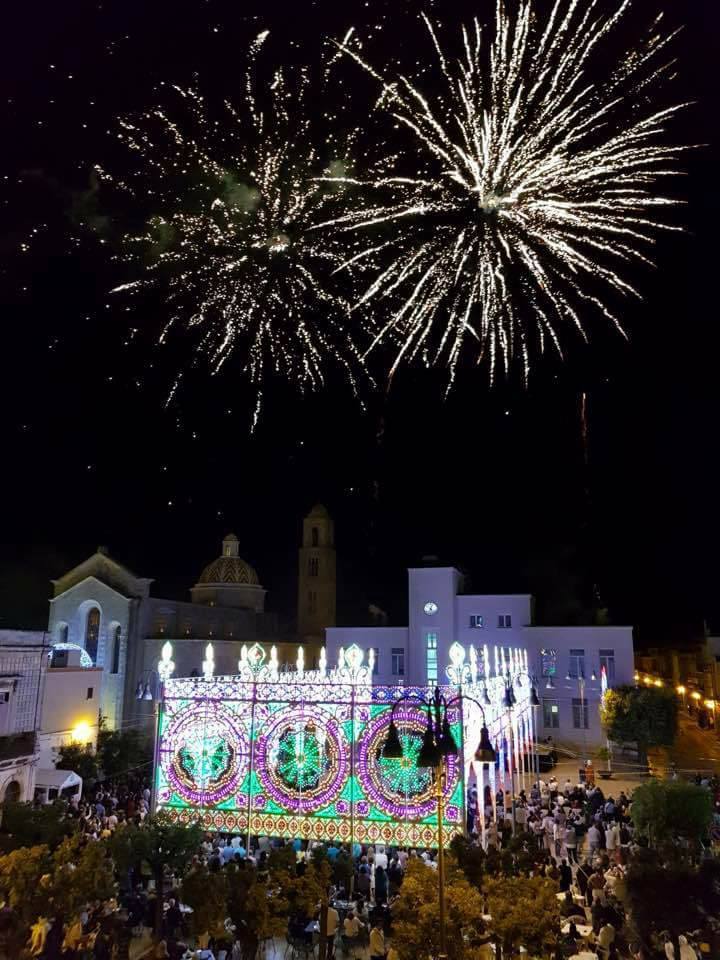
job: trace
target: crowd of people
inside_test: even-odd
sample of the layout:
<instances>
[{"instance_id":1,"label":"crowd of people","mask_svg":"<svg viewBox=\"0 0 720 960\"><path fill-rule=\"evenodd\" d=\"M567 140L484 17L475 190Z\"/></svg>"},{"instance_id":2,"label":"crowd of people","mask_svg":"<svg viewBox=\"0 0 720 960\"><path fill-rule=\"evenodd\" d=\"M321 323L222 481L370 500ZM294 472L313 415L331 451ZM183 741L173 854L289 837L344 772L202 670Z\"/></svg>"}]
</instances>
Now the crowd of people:
<instances>
[{"instance_id":1,"label":"crowd of people","mask_svg":"<svg viewBox=\"0 0 720 960\"><path fill-rule=\"evenodd\" d=\"M584 953L602 960L639 956L626 936L627 866L638 848L632 824L632 799L621 791L613 798L591 783L559 782L552 776L519 793L512 808L503 791L479 804L476 790L468 793L470 840L491 854L522 847L527 872L556 882L561 916L558 956L568 958ZM333 866L341 856L349 863L345 878L328 889L329 907L288 917L287 946L294 960L310 958L323 932L328 960L332 960L337 948L347 956L370 956L371 960L393 960L392 908L411 860L422 861L429 870L437 867L436 851L369 845L323 845L265 837L244 837L206 834L191 862L214 872L238 864L264 871L272 849L290 846L298 877L320 853ZM181 903L181 878L167 869L159 890L152 876L140 870L123 879L117 900L89 903L79 916L59 925L46 922L32 929L31 954L44 960L128 960L132 944L147 943L149 959L178 960L190 957L189 909ZM107 838L130 822L141 827L150 810L150 787L144 783L100 788L83 801L71 803L68 813L88 842ZM240 960L241 948L228 924L227 936L213 942L206 936L199 945L218 960ZM687 934L679 944L681 960L701 957L700 943ZM677 960L672 939L658 927L656 947L670 960ZM150 934L158 914L158 898L163 898L161 941L152 945Z\"/></svg>"}]
</instances>

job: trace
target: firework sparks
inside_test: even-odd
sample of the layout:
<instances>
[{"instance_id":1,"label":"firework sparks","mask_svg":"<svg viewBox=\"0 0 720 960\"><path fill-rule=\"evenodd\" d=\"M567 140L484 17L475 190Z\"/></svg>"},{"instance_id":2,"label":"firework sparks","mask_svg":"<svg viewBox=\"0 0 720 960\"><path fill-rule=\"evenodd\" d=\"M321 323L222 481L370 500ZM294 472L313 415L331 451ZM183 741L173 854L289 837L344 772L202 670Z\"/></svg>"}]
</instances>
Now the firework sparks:
<instances>
[{"instance_id":1,"label":"firework sparks","mask_svg":"<svg viewBox=\"0 0 720 960\"><path fill-rule=\"evenodd\" d=\"M421 80L384 74L348 43L340 46L382 85L378 104L411 139L411 149L387 159L373 175L351 181L364 191L364 201L325 224L352 238L353 249L339 269L374 271L359 304L388 309L377 328L373 345L387 341L397 343L393 372L403 360L448 364L451 384L461 357L468 352L478 362L487 359L492 376L498 367L506 372L519 357L526 379L534 347L541 352L549 342L559 352L568 326L585 335L586 313L596 310L622 331L613 303L617 295L639 295L622 270L634 260L650 263L649 248L663 224L659 212L676 201L653 192L657 179L678 173L679 147L665 145L665 126L682 105L659 109L647 106L649 89L672 68L663 58L672 36L662 32L662 17L609 76L597 67L598 50L626 14L631 0L620 2L611 15L603 15L600 0L554 0L546 21L536 17L534 0L519 0L514 15L498 0L491 39L478 21L462 31L460 56L446 55L435 26L424 16L435 56L435 84L427 93L428 70Z\"/></svg>"},{"instance_id":2,"label":"firework sparks","mask_svg":"<svg viewBox=\"0 0 720 960\"><path fill-rule=\"evenodd\" d=\"M98 174L132 197L138 209L148 211L139 230L126 236L121 260L142 272L140 278L119 285L113 292L138 295L152 288L164 292L170 313L159 340L164 343L176 329L196 333L194 348L208 358L214 373L236 352L243 356L245 372L258 389L254 425L261 407L263 382L270 371L303 388L315 389L323 383L328 363L337 362L353 386L361 360L346 327L349 306L338 292L338 285L325 282L341 260L331 245L307 229L328 216L340 201L343 188L320 182L319 175L337 176L344 171L343 151L347 146L329 142L329 156L323 158L312 142L311 125L303 106L309 79L304 71L289 85L283 72L276 72L269 86L260 89L254 78L257 56L267 36L265 31L252 44L243 105L237 107L227 100L216 117L206 99L195 89L170 88L180 111L159 105L135 119L122 119L118 136L139 158L134 176L120 180L98 166ZM183 379L180 372L169 395L171 399Z\"/></svg>"}]
</instances>

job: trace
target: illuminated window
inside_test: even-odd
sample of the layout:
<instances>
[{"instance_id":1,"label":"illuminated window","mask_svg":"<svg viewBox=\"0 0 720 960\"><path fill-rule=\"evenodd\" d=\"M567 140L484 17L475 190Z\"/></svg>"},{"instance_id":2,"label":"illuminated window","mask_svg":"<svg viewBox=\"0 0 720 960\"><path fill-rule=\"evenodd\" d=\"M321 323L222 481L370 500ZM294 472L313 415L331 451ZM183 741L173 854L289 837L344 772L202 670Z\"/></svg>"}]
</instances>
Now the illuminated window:
<instances>
[{"instance_id":1,"label":"illuminated window","mask_svg":"<svg viewBox=\"0 0 720 960\"><path fill-rule=\"evenodd\" d=\"M569 654L569 663L568 676L573 679L585 678L585 653L584 649L570 649Z\"/></svg>"},{"instance_id":2,"label":"illuminated window","mask_svg":"<svg viewBox=\"0 0 720 960\"><path fill-rule=\"evenodd\" d=\"M543 699L543 724L545 728L559 728L559 708L558 701L553 699Z\"/></svg>"},{"instance_id":3,"label":"illuminated window","mask_svg":"<svg viewBox=\"0 0 720 960\"><path fill-rule=\"evenodd\" d=\"M540 650L541 668L541 675L546 678L551 677L555 677L557 669L557 650L544 648Z\"/></svg>"},{"instance_id":4,"label":"illuminated window","mask_svg":"<svg viewBox=\"0 0 720 960\"><path fill-rule=\"evenodd\" d=\"M392 674L395 676L404 676L405 672L405 653L404 648L392 648L391 652L392 662Z\"/></svg>"},{"instance_id":5,"label":"illuminated window","mask_svg":"<svg viewBox=\"0 0 720 960\"><path fill-rule=\"evenodd\" d=\"M92 607L87 614L85 636L85 649L88 655L95 664L96 662L99 636L100 622L100 610L96 607Z\"/></svg>"},{"instance_id":6,"label":"illuminated window","mask_svg":"<svg viewBox=\"0 0 720 960\"><path fill-rule=\"evenodd\" d=\"M438 676L437 643L437 633L426 633L426 660L427 682L437 682Z\"/></svg>"},{"instance_id":7,"label":"illuminated window","mask_svg":"<svg viewBox=\"0 0 720 960\"><path fill-rule=\"evenodd\" d=\"M475 628L482 629L484 626L484 619L483 615L471 615L469 625L471 628Z\"/></svg>"},{"instance_id":8,"label":"illuminated window","mask_svg":"<svg viewBox=\"0 0 720 960\"><path fill-rule=\"evenodd\" d=\"M587 701L575 698L572 699L573 718L573 727L576 729L588 729L589 725L589 711Z\"/></svg>"},{"instance_id":9,"label":"illuminated window","mask_svg":"<svg viewBox=\"0 0 720 960\"><path fill-rule=\"evenodd\" d=\"M116 626L113 631L112 644L112 658L111 673L116 675L119 671L120 649L120 638L121 630L120 626Z\"/></svg>"},{"instance_id":10,"label":"illuminated window","mask_svg":"<svg viewBox=\"0 0 720 960\"><path fill-rule=\"evenodd\" d=\"M614 649L600 649L599 653L600 671L605 666L606 674L606 678L609 685L613 685L615 678L615 668Z\"/></svg>"}]
</instances>

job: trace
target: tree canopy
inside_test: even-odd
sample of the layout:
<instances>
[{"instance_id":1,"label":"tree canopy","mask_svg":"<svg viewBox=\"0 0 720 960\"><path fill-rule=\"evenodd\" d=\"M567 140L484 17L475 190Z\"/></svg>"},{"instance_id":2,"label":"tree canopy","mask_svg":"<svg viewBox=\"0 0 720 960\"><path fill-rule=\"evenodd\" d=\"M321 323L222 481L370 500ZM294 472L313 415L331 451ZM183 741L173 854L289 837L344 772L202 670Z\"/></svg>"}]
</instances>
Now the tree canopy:
<instances>
[{"instance_id":1,"label":"tree canopy","mask_svg":"<svg viewBox=\"0 0 720 960\"><path fill-rule=\"evenodd\" d=\"M504 949L510 956L516 947L524 946L531 955L549 956L558 936L560 916L556 884L547 879L539 877L498 877L487 879L485 883L489 912L492 916L491 927L496 934Z\"/></svg>"},{"instance_id":2,"label":"tree canopy","mask_svg":"<svg viewBox=\"0 0 720 960\"><path fill-rule=\"evenodd\" d=\"M637 787L633 793L632 814L633 821L639 833L654 843L669 843L676 849L674 841L681 838L696 842L706 835L712 820L713 812L712 797L707 789L681 781L662 782L653 780Z\"/></svg>"},{"instance_id":3,"label":"tree canopy","mask_svg":"<svg viewBox=\"0 0 720 960\"><path fill-rule=\"evenodd\" d=\"M623 743L636 742L644 757L649 747L669 747L674 743L677 733L677 698L674 692L666 688L648 687L638 688L630 684L607 690L601 709L601 720L607 736L612 741Z\"/></svg>"},{"instance_id":4,"label":"tree canopy","mask_svg":"<svg viewBox=\"0 0 720 960\"><path fill-rule=\"evenodd\" d=\"M393 908L393 944L402 960L422 960L438 956L440 951L439 920L438 874L421 861L410 859L398 899ZM445 899L447 923L447 953L449 960L463 960L467 954L468 946L481 937L485 929L483 918L483 900L480 891L470 884L455 864L454 858L448 854Z\"/></svg>"}]
</instances>

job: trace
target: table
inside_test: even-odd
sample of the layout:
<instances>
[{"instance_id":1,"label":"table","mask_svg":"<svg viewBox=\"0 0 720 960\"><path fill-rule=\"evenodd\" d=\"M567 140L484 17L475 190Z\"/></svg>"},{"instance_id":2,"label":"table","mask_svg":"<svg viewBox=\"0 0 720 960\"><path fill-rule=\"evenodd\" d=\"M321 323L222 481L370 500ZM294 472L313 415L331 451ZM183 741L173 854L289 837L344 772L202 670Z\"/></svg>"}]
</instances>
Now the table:
<instances>
[{"instance_id":1,"label":"table","mask_svg":"<svg viewBox=\"0 0 720 960\"><path fill-rule=\"evenodd\" d=\"M595 953L587 951L583 951L570 957L569 960L598 960L598 955Z\"/></svg>"}]
</instances>

